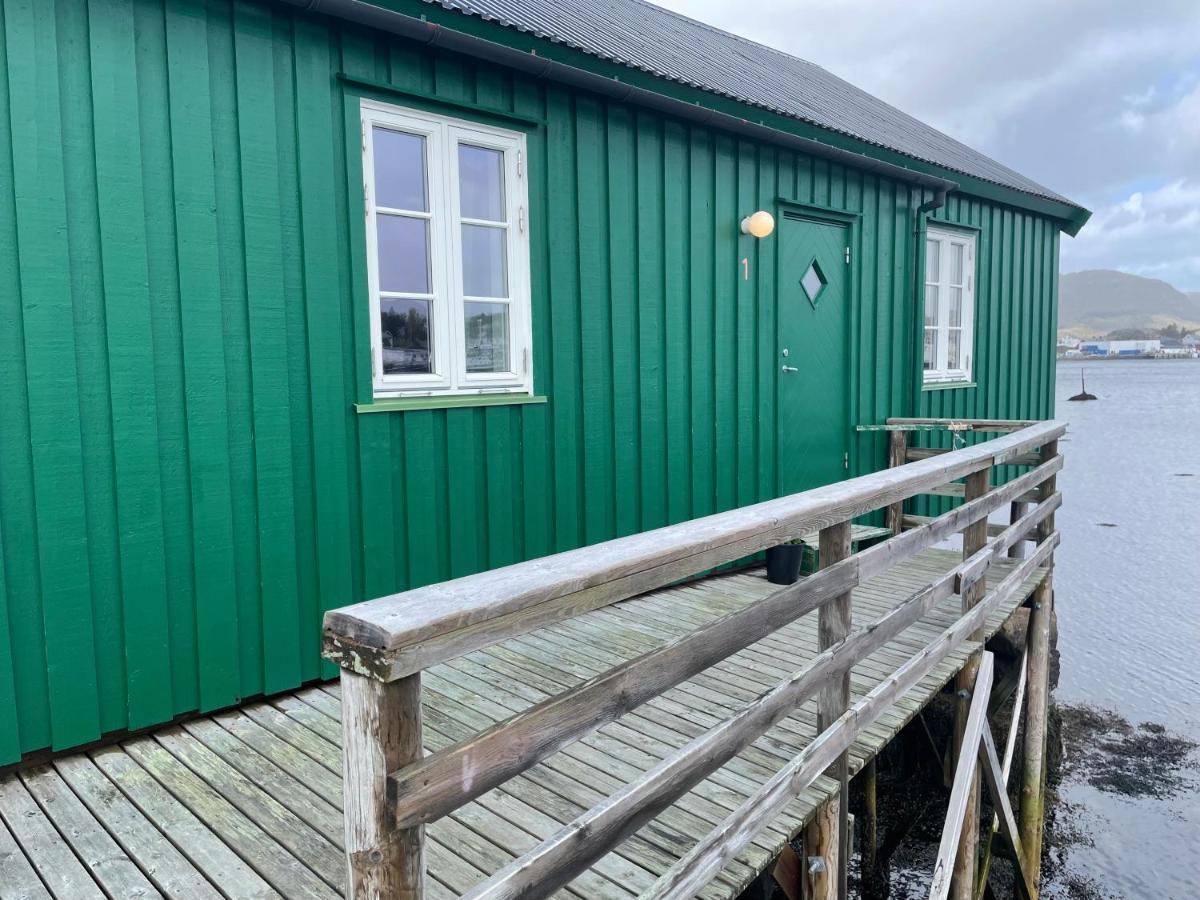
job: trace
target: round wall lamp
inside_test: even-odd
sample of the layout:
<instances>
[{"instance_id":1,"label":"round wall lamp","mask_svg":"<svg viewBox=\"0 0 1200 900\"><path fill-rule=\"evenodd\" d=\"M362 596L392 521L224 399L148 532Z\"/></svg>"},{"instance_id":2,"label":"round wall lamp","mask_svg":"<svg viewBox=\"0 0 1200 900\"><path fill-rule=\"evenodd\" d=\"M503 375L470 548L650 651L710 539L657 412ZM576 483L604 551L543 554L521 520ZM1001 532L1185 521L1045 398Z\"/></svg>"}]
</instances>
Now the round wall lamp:
<instances>
[{"instance_id":1,"label":"round wall lamp","mask_svg":"<svg viewBox=\"0 0 1200 900\"><path fill-rule=\"evenodd\" d=\"M765 238L773 232L775 224L774 218L768 211L760 210L742 219L740 229L743 234L748 234L756 238Z\"/></svg>"}]
</instances>

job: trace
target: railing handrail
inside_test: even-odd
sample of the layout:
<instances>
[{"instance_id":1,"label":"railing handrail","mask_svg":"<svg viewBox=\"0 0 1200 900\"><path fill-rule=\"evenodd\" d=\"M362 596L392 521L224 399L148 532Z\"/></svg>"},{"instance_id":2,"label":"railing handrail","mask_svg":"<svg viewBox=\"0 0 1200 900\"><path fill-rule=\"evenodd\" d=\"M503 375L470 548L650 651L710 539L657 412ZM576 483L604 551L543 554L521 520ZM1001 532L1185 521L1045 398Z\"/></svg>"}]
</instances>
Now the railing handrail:
<instances>
[{"instance_id":1,"label":"railing handrail","mask_svg":"<svg viewBox=\"0 0 1200 900\"><path fill-rule=\"evenodd\" d=\"M795 494L653 530L331 610L324 618L324 654L345 669L383 681L392 681L457 656L548 624L657 588L772 546L795 536L862 515L981 470L1009 462L1063 435L1066 424L1052 420L1027 425L1004 436L946 453ZM988 425L1002 424L996 420L978 420Z\"/></svg>"},{"instance_id":2,"label":"railing handrail","mask_svg":"<svg viewBox=\"0 0 1200 900\"><path fill-rule=\"evenodd\" d=\"M397 828L428 823L508 780L578 737L606 723L763 638L905 560L960 531L1060 470L1060 457L922 526L821 568L816 573L613 668L580 685L549 698L463 742L445 748L389 776L397 802L394 815ZM978 554L964 561L948 584L958 592L979 580L992 561L1038 525L1057 507L1057 501L1047 501L992 541Z\"/></svg>"}]
</instances>

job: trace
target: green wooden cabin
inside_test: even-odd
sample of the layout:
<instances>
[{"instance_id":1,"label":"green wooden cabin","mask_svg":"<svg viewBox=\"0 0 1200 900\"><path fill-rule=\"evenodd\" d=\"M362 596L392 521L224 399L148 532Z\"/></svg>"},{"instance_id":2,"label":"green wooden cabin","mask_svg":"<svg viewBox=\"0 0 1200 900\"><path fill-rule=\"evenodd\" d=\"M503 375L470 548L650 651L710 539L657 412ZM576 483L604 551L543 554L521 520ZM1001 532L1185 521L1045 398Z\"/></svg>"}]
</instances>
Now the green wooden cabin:
<instances>
[{"instance_id":1,"label":"green wooden cabin","mask_svg":"<svg viewBox=\"0 0 1200 900\"><path fill-rule=\"evenodd\" d=\"M330 676L318 653L321 612L332 607L761 500L886 465L885 435L855 428L898 415L1040 418L1052 411L1059 233L1081 227L1087 211L809 64L633 0L372 0L209 0L1 0L0 30L0 764ZM742 233L741 221L762 210L775 220L767 237Z\"/></svg>"}]
</instances>

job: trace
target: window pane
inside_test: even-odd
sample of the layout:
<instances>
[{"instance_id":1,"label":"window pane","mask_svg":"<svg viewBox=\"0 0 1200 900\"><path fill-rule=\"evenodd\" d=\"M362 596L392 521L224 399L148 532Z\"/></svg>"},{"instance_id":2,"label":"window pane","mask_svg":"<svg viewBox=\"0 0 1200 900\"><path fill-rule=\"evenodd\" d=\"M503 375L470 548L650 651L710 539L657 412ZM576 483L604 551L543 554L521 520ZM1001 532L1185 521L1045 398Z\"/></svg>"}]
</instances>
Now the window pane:
<instances>
[{"instance_id":1,"label":"window pane","mask_svg":"<svg viewBox=\"0 0 1200 900\"><path fill-rule=\"evenodd\" d=\"M505 221L503 183L503 155L501 151L464 144L458 146L459 166L460 213L463 217L496 221Z\"/></svg>"},{"instance_id":2,"label":"window pane","mask_svg":"<svg viewBox=\"0 0 1200 900\"><path fill-rule=\"evenodd\" d=\"M936 285L926 285L925 290L924 324L928 327L936 326L938 314L937 310L938 304L938 294L939 290Z\"/></svg>"},{"instance_id":3,"label":"window pane","mask_svg":"<svg viewBox=\"0 0 1200 900\"><path fill-rule=\"evenodd\" d=\"M425 164L425 137L374 126L373 131L373 141L376 205L393 208L417 211L428 211Z\"/></svg>"},{"instance_id":4,"label":"window pane","mask_svg":"<svg viewBox=\"0 0 1200 900\"><path fill-rule=\"evenodd\" d=\"M935 358L936 350L936 340L937 334L936 329L926 328L924 332L924 342L923 365L924 370L930 370L936 368L936 362Z\"/></svg>"},{"instance_id":5,"label":"window pane","mask_svg":"<svg viewBox=\"0 0 1200 900\"><path fill-rule=\"evenodd\" d=\"M949 325L952 327L958 327L962 325L963 288L959 287L950 287L950 294Z\"/></svg>"},{"instance_id":6,"label":"window pane","mask_svg":"<svg viewBox=\"0 0 1200 900\"><path fill-rule=\"evenodd\" d=\"M935 283L939 281L940 263L940 241L933 239L927 239L926 264L926 281Z\"/></svg>"},{"instance_id":7,"label":"window pane","mask_svg":"<svg viewBox=\"0 0 1200 900\"><path fill-rule=\"evenodd\" d=\"M381 345L383 370L385 374L411 374L432 372L432 361L430 349L430 300L380 298Z\"/></svg>"},{"instance_id":8,"label":"window pane","mask_svg":"<svg viewBox=\"0 0 1200 900\"><path fill-rule=\"evenodd\" d=\"M468 372L504 372L511 371L509 360L509 309L507 304L466 302L465 309L466 368Z\"/></svg>"},{"instance_id":9,"label":"window pane","mask_svg":"<svg viewBox=\"0 0 1200 900\"><path fill-rule=\"evenodd\" d=\"M464 292L467 296L488 297L507 297L506 244L506 229L472 225L462 225L463 245L463 278Z\"/></svg>"},{"instance_id":10,"label":"window pane","mask_svg":"<svg viewBox=\"0 0 1200 900\"><path fill-rule=\"evenodd\" d=\"M948 352L947 367L951 369L958 369L962 367L960 357L961 335L961 329L950 329L948 333Z\"/></svg>"},{"instance_id":11,"label":"window pane","mask_svg":"<svg viewBox=\"0 0 1200 900\"><path fill-rule=\"evenodd\" d=\"M955 243L951 243L951 284L960 285L964 284L963 273L964 251L964 245Z\"/></svg>"},{"instance_id":12,"label":"window pane","mask_svg":"<svg viewBox=\"0 0 1200 900\"><path fill-rule=\"evenodd\" d=\"M381 290L411 293L430 293L428 221L416 218L378 214L377 227L379 286Z\"/></svg>"}]
</instances>

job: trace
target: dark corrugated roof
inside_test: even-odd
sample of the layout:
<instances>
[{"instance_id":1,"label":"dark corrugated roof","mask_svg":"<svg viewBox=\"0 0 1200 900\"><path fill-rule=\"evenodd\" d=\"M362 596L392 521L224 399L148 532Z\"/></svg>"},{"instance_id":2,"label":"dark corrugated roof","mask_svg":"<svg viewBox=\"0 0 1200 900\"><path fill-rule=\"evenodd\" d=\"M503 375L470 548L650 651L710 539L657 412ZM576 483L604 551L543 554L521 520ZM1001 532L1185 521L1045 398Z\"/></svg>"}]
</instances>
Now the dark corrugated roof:
<instances>
[{"instance_id":1,"label":"dark corrugated roof","mask_svg":"<svg viewBox=\"0 0 1200 900\"><path fill-rule=\"evenodd\" d=\"M1077 204L863 91L814 64L639 0L424 0L461 13L479 16L615 63L640 70L826 128L949 170L1073 206Z\"/></svg>"}]
</instances>

